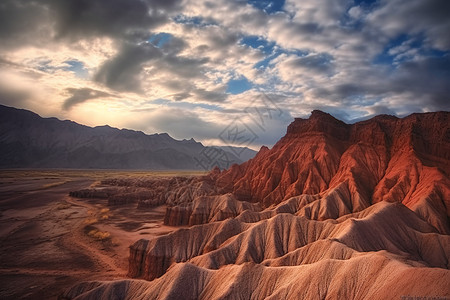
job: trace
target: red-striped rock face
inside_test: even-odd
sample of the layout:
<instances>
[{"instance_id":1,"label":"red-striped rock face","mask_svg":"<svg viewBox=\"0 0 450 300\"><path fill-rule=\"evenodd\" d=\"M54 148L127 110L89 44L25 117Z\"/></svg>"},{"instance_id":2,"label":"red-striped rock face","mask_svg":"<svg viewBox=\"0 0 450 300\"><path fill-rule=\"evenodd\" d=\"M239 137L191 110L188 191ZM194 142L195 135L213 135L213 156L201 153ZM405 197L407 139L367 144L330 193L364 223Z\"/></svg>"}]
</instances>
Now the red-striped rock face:
<instances>
[{"instance_id":1,"label":"red-striped rock face","mask_svg":"<svg viewBox=\"0 0 450 300\"><path fill-rule=\"evenodd\" d=\"M430 215L429 204L450 216L450 196L448 177L450 170L450 113L444 112L415 114L402 119L391 116L379 116L369 120L352 124L346 124L323 112L314 111L309 119L297 119L289 125L286 135L270 150L265 147L251 160L239 166L235 166L220 174L215 174L217 185L229 192L233 192L238 199L262 203L266 208L300 194L328 194L343 183L350 192L349 206L351 211L359 210L380 201L402 202L444 232L450 232L449 224ZM326 218L329 213L315 214Z\"/></svg>"}]
</instances>

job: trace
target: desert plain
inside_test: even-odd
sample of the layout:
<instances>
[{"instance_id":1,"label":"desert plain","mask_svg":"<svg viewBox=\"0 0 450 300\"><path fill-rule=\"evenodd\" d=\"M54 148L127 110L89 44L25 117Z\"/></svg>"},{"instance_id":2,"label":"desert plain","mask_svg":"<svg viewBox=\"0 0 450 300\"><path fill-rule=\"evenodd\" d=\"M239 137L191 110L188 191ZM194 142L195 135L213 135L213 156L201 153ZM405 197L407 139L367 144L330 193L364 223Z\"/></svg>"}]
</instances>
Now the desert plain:
<instances>
[{"instance_id":1,"label":"desert plain","mask_svg":"<svg viewBox=\"0 0 450 300\"><path fill-rule=\"evenodd\" d=\"M94 198L84 199L68 196L71 191L92 187L101 188L101 181L110 178L125 178L168 177L176 175L188 176L203 174L198 171L164 171L158 172L99 170L1 170L0 175L0 265L0 299L56 299L64 290L81 281L92 280L112 280L126 277L128 265L129 246L141 238L150 238L168 233L179 227L165 226L163 222L165 211L165 205L138 211L134 204L115 206L107 206L107 200Z\"/></svg>"}]
</instances>

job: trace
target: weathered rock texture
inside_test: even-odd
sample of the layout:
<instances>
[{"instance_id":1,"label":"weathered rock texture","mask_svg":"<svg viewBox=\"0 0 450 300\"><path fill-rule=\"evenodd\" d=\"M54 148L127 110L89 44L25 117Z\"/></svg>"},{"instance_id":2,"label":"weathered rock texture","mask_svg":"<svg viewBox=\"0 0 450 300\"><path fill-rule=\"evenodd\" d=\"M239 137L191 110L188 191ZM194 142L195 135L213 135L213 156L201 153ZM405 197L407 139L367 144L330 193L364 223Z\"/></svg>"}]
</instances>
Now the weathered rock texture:
<instances>
[{"instance_id":1,"label":"weathered rock texture","mask_svg":"<svg viewBox=\"0 0 450 300\"><path fill-rule=\"evenodd\" d=\"M228 218L233 218L245 211L257 212L261 210L260 205L258 204L241 201L236 200L232 193L219 196L203 196L197 197L191 202L182 205L171 207L167 207L164 224L174 226L189 225L189 226L224 220Z\"/></svg>"},{"instance_id":2,"label":"weathered rock texture","mask_svg":"<svg viewBox=\"0 0 450 300\"><path fill-rule=\"evenodd\" d=\"M263 147L254 159L240 165L235 165L217 176L217 186L222 187L224 191L234 193L238 199L261 203L266 207L276 204L298 195L320 195L320 201L304 202L304 214L313 219L321 220L363 210L372 204L382 201L390 201L401 202L431 224L441 232L450 233L449 219L450 211L450 113L445 112L414 114L402 119L391 116L381 115L369 120L351 125L346 124L323 112L313 111L309 119L297 119L289 125L286 135L271 149Z\"/></svg>"},{"instance_id":3,"label":"weathered rock texture","mask_svg":"<svg viewBox=\"0 0 450 300\"><path fill-rule=\"evenodd\" d=\"M325 259L346 259L362 252L385 251L431 267L449 268L450 252L448 246L450 242L450 236L436 233L435 229L402 204L381 202L361 212L335 220L319 221L309 219L303 216L281 213L270 218L255 222L242 218L216 222L181 230L146 243L139 241L130 247L130 276L151 280L164 274L173 263L190 262L203 268L216 269L228 264L261 263L271 266L309 264Z\"/></svg>"},{"instance_id":4,"label":"weathered rock texture","mask_svg":"<svg viewBox=\"0 0 450 300\"><path fill-rule=\"evenodd\" d=\"M108 199L108 205L114 206L119 205L136 204L138 209L144 209L166 204L171 206L191 204L196 198L208 195L217 195L218 192L212 179L213 173L210 175L195 177L166 177L144 178L128 178L110 179L102 181L100 185L96 187L70 192L70 196L82 198L104 198Z\"/></svg>"},{"instance_id":5,"label":"weathered rock texture","mask_svg":"<svg viewBox=\"0 0 450 300\"><path fill-rule=\"evenodd\" d=\"M165 276L151 282L140 280L124 280L109 282L87 282L76 286L67 291L63 296L67 299L217 299L355 299L359 300L376 299L399 299L403 296L410 295L441 295L439 299L445 299L449 296L448 287L450 283L448 270L409 265L409 261L398 261L387 253L375 253L345 260L323 260L315 264L309 264L290 267L268 267L258 264L248 263L240 265L228 265L218 270L211 270L199 267L189 263L179 263L169 270Z\"/></svg>"},{"instance_id":6,"label":"weathered rock texture","mask_svg":"<svg viewBox=\"0 0 450 300\"><path fill-rule=\"evenodd\" d=\"M210 187L204 195L187 193L185 184L177 185L166 214L166 224L191 226L151 240L140 240L130 246L129 276L137 279L108 282L88 282L73 287L63 295L68 299L108 299L118 295L125 299L399 299L403 296L450 298L450 180L450 112L415 114L402 119L389 116L380 116L364 122L348 125L322 112L314 111L308 120L297 119L288 127L287 134L271 149L263 147L254 159L223 172L216 170L204 178L191 179L196 187L206 184Z\"/></svg>"}]
</instances>

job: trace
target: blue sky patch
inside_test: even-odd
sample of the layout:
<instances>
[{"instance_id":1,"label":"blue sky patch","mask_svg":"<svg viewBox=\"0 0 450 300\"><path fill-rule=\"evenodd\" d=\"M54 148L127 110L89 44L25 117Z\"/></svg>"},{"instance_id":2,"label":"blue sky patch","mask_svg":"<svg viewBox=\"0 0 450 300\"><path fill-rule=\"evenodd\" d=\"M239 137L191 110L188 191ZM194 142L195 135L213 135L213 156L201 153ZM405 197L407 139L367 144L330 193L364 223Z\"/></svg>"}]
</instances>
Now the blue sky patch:
<instances>
[{"instance_id":1,"label":"blue sky patch","mask_svg":"<svg viewBox=\"0 0 450 300\"><path fill-rule=\"evenodd\" d=\"M270 62L281 54L281 52L277 52L279 53L275 53L272 55L268 56L262 60L258 62L254 65L254 68L258 69L261 68L265 68L269 66Z\"/></svg>"},{"instance_id":2,"label":"blue sky patch","mask_svg":"<svg viewBox=\"0 0 450 300\"><path fill-rule=\"evenodd\" d=\"M275 42L270 42L263 38L258 36L245 36L240 40L240 44L246 45L255 49L259 49L265 54L271 54L274 50L275 44L276 46Z\"/></svg>"},{"instance_id":3,"label":"blue sky patch","mask_svg":"<svg viewBox=\"0 0 450 300\"><path fill-rule=\"evenodd\" d=\"M275 42L269 41L260 36L243 36L239 42L241 44L255 49L259 49L262 53L266 55L265 58L260 61L254 65L254 68L265 68L269 65L271 61L277 57L282 54L296 55L300 57L304 56L308 54L308 52L297 49L293 49L289 50L279 47Z\"/></svg>"},{"instance_id":4,"label":"blue sky patch","mask_svg":"<svg viewBox=\"0 0 450 300\"><path fill-rule=\"evenodd\" d=\"M370 7L376 4L378 0L354 0L355 5L363 6L368 7Z\"/></svg>"},{"instance_id":5,"label":"blue sky patch","mask_svg":"<svg viewBox=\"0 0 450 300\"><path fill-rule=\"evenodd\" d=\"M87 78L89 74L88 70L85 68L84 63L77 60L69 60L64 62L70 66L63 68L63 70L71 71L74 72L77 77L83 78Z\"/></svg>"},{"instance_id":6,"label":"blue sky patch","mask_svg":"<svg viewBox=\"0 0 450 300\"><path fill-rule=\"evenodd\" d=\"M160 32L161 33L154 34L148 39L148 43L149 42L156 47L160 48L164 46L164 44L165 44L171 40L173 36L172 35L168 33Z\"/></svg>"},{"instance_id":7,"label":"blue sky patch","mask_svg":"<svg viewBox=\"0 0 450 300\"><path fill-rule=\"evenodd\" d=\"M180 24L193 25L199 27L203 27L213 25L217 25L216 23L210 20L206 20L203 18L199 16L190 17L182 14L181 14L174 17L173 20L175 23Z\"/></svg>"},{"instance_id":8,"label":"blue sky patch","mask_svg":"<svg viewBox=\"0 0 450 300\"><path fill-rule=\"evenodd\" d=\"M393 55L393 50L403 45L407 46L403 43L409 42L410 38L407 34L402 34L393 39L386 45L381 53L374 58L373 63L378 64L386 64L390 65L394 63L396 55Z\"/></svg>"},{"instance_id":9,"label":"blue sky patch","mask_svg":"<svg viewBox=\"0 0 450 300\"><path fill-rule=\"evenodd\" d=\"M400 63L410 60L419 55L421 56L434 57L442 57L448 54L449 52L440 51L440 50L428 47L424 43L424 37L420 36L411 36L404 34L402 34L393 39L386 45L381 53L374 58L373 63L378 64L392 65L394 67Z\"/></svg>"},{"instance_id":10,"label":"blue sky patch","mask_svg":"<svg viewBox=\"0 0 450 300\"><path fill-rule=\"evenodd\" d=\"M283 11L283 7L285 3L285 0L271 0L273 1L267 0L248 0L248 3L255 7L264 11L268 14L272 14L274 13Z\"/></svg>"},{"instance_id":11,"label":"blue sky patch","mask_svg":"<svg viewBox=\"0 0 450 300\"><path fill-rule=\"evenodd\" d=\"M228 84L226 92L233 95L240 94L252 88L252 84L251 83L246 77L242 76L241 78L232 80L229 81Z\"/></svg>"}]
</instances>

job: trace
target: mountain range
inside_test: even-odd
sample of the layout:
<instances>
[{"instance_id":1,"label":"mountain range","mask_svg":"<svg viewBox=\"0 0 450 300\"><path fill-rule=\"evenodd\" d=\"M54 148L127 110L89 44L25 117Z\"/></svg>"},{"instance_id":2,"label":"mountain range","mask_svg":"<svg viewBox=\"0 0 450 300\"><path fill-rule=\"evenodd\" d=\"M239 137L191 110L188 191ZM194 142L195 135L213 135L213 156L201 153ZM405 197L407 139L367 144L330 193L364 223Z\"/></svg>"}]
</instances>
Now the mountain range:
<instances>
[{"instance_id":1,"label":"mountain range","mask_svg":"<svg viewBox=\"0 0 450 300\"><path fill-rule=\"evenodd\" d=\"M119 129L106 126L90 127L78 124L72 121L62 121L55 118L43 118L30 111L0 105L0 168L65 168L88 169L120 169L193 170L210 169L214 167L227 168L234 163L240 163L254 156L256 152L251 149L226 146L214 147L207 147L193 139L175 140L166 133L148 135L142 132L125 129ZM234 153L240 153L239 157Z\"/></svg>"}]
</instances>

